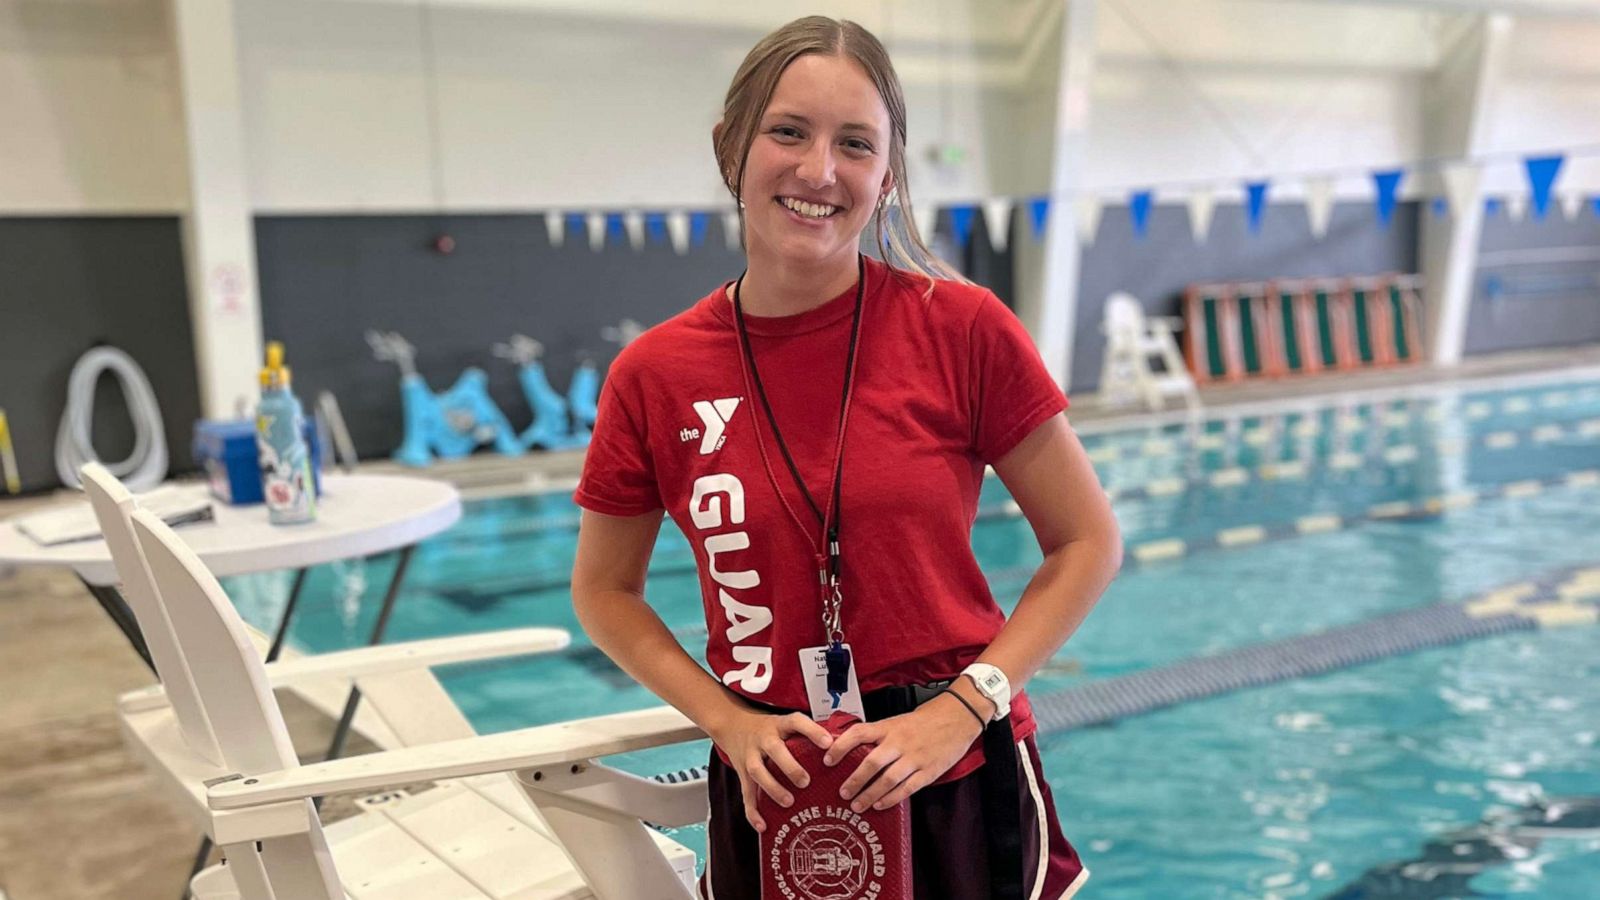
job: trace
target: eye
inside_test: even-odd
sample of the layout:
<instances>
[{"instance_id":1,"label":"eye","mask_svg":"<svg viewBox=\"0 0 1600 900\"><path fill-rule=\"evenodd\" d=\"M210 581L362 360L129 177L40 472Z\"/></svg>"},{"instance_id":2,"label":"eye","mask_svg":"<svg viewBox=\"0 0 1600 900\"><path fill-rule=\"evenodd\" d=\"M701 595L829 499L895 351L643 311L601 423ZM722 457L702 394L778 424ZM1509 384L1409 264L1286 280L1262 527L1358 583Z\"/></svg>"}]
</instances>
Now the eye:
<instances>
[{"instance_id":1,"label":"eye","mask_svg":"<svg viewBox=\"0 0 1600 900\"><path fill-rule=\"evenodd\" d=\"M863 139L855 138L850 138L845 141L845 146L851 151L865 155L870 154L874 152L872 145Z\"/></svg>"},{"instance_id":2,"label":"eye","mask_svg":"<svg viewBox=\"0 0 1600 900\"><path fill-rule=\"evenodd\" d=\"M802 138L803 136L799 129L794 126L785 124L780 124L769 129L769 133L781 139L790 140L797 140Z\"/></svg>"}]
</instances>

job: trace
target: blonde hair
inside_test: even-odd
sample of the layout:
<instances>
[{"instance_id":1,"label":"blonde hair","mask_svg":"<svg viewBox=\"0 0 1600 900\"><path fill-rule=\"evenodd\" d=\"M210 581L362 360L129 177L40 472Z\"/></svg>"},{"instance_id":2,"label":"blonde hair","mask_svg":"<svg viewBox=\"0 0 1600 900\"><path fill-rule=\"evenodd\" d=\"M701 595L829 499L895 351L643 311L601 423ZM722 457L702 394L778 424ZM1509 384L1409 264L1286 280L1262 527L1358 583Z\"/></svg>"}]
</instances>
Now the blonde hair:
<instances>
[{"instance_id":1,"label":"blonde hair","mask_svg":"<svg viewBox=\"0 0 1600 900\"><path fill-rule=\"evenodd\" d=\"M791 22L766 35L750 50L734 75L725 98L721 122L713 137L714 153L725 183L737 203L741 200L743 171L763 115L784 71L800 56L814 54L849 58L861 66L875 86L890 116L889 169L895 182L890 198L878 204L874 216L877 246L884 260L894 267L907 269L929 278L968 280L935 255L926 245L915 224L906 168L906 107L902 88L885 48L875 36L855 22L811 15ZM742 236L745 221L741 206L739 215ZM897 214L887 214L892 204Z\"/></svg>"}]
</instances>

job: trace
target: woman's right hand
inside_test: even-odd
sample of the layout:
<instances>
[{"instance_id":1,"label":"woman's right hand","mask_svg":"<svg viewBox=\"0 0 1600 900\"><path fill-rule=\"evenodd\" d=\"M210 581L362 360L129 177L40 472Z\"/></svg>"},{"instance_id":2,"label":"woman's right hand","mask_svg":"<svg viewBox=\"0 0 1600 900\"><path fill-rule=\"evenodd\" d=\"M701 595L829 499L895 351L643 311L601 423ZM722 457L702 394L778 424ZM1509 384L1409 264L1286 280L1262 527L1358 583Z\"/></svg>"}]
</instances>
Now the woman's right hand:
<instances>
[{"instance_id":1,"label":"woman's right hand","mask_svg":"<svg viewBox=\"0 0 1600 900\"><path fill-rule=\"evenodd\" d=\"M775 802L786 808L793 803L793 796L767 766L769 759L795 788L805 788L811 779L787 748L785 741L791 735L800 734L825 751L831 744L833 738L821 725L801 713L774 715L743 708L736 712L711 737L727 756L739 777L745 815L751 826L760 834L767 827L757 811L758 791L763 791Z\"/></svg>"}]
</instances>

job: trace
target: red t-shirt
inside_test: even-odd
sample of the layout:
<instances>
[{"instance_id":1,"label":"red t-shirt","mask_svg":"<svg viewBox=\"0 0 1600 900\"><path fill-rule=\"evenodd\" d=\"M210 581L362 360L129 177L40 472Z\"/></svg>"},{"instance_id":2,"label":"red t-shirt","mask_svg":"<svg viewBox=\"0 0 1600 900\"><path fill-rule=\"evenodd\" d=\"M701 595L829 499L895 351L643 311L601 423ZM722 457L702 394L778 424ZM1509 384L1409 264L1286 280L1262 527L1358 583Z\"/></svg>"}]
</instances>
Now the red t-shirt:
<instances>
[{"instance_id":1,"label":"red t-shirt","mask_svg":"<svg viewBox=\"0 0 1600 900\"><path fill-rule=\"evenodd\" d=\"M943 280L925 297L928 280L869 260L842 480L841 557L842 622L862 690L951 679L985 649L1005 623L972 552L971 537L985 468L1068 404L1020 322L989 290ZM649 330L623 350L609 370L575 502L602 515L633 516L664 508L694 547L708 627L707 661L713 674L732 690L769 706L809 709L799 652L824 644L816 560L822 529L794 484L757 396L747 395L731 301L721 286L690 309ZM798 316L745 317L756 364L783 437L819 508L829 494L855 293L854 285L836 298ZM1036 730L1027 698L1019 694L1011 706L1017 740ZM945 776L958 778L982 762L976 750ZM807 531L803 534L774 491L781 491ZM770 474L756 440L765 441Z\"/></svg>"}]
</instances>

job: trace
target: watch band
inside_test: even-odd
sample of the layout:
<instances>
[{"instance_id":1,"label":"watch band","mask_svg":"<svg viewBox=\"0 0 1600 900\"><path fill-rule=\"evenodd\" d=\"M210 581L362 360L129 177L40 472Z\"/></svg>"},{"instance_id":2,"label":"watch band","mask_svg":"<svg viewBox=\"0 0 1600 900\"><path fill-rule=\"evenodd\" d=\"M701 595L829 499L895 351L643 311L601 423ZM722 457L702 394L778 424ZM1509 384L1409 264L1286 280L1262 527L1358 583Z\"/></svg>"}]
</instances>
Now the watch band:
<instances>
[{"instance_id":1,"label":"watch band","mask_svg":"<svg viewBox=\"0 0 1600 900\"><path fill-rule=\"evenodd\" d=\"M995 666L983 663L974 663L963 669L962 674L970 678L980 693L997 707L993 718L996 720L1004 718L1009 714L1011 694L1009 682L1004 672Z\"/></svg>"}]
</instances>

